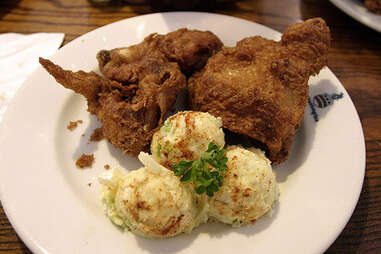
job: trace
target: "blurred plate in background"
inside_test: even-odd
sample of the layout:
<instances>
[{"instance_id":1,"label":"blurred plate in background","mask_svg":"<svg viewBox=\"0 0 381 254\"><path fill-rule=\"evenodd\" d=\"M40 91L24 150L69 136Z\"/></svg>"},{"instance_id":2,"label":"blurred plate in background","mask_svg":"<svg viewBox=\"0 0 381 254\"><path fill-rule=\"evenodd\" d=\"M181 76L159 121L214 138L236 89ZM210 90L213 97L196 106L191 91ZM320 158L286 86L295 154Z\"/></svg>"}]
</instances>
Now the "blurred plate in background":
<instances>
[{"instance_id":1,"label":"blurred plate in background","mask_svg":"<svg viewBox=\"0 0 381 254\"><path fill-rule=\"evenodd\" d=\"M330 0L332 3L344 12L353 18L367 26L379 32L381 32L381 14L377 14L373 13L367 9L363 1L357 0Z\"/></svg>"}]
</instances>

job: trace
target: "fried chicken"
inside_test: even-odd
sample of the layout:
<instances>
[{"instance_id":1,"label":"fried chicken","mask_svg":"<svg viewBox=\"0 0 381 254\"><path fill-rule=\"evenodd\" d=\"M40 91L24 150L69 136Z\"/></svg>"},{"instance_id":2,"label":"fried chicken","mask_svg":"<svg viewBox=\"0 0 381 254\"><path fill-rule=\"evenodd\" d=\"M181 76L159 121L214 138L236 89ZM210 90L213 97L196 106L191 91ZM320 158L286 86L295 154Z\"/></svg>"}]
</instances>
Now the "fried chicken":
<instances>
[{"instance_id":1,"label":"fried chicken","mask_svg":"<svg viewBox=\"0 0 381 254\"><path fill-rule=\"evenodd\" d=\"M89 112L96 115L103 124L103 134L114 145L121 148L123 152L135 156L141 151L147 151L154 131L160 126L167 111L174 103L179 92L186 87L186 78L183 72L189 74L203 67L209 57L217 52L222 46L221 42L213 33L193 30L181 29L165 35L152 34L147 37L139 44L117 49L100 51L97 55L100 70L106 78L102 77L94 72L85 72L81 71L75 72L64 70L60 67L47 60L40 58L40 62L43 66L57 81L65 87L83 95L87 98Z\"/></svg>"},{"instance_id":2,"label":"fried chicken","mask_svg":"<svg viewBox=\"0 0 381 254\"><path fill-rule=\"evenodd\" d=\"M257 36L246 38L238 42L236 47L226 47L210 58L202 71L194 75L189 81L189 100L192 110L207 111L215 116L222 117L224 127L235 133L243 134L265 145L269 158L274 165L285 161L288 157L294 134L301 124L308 97L308 80L310 76L318 73L327 63L327 53L330 46L330 32L324 21L320 18L315 18L291 26L284 32L281 41L277 42Z\"/></svg>"},{"instance_id":3,"label":"fried chicken","mask_svg":"<svg viewBox=\"0 0 381 254\"><path fill-rule=\"evenodd\" d=\"M201 69L205 64L208 58L220 50L223 44L217 36L208 31L189 30L184 28L164 35L154 33L149 35L139 44L128 47L118 48L111 50L102 50L98 53L97 57L99 64L99 69L107 78L121 82L129 82L136 79L136 74L140 70L136 68L136 64L140 61L141 57L154 51L158 51L164 55L169 61L178 63L183 73L189 75L196 71Z\"/></svg>"},{"instance_id":4,"label":"fried chicken","mask_svg":"<svg viewBox=\"0 0 381 254\"><path fill-rule=\"evenodd\" d=\"M164 116L171 105L175 102L177 95L186 85L186 78L181 72L177 64L168 62L167 59L160 54L151 53L142 58L138 66L139 70L136 83L125 85L115 81L111 81L102 77L94 72L86 72L82 71L74 72L65 70L46 59L40 58L40 62L45 69L63 86L85 96L88 103L88 111L96 116L103 124L103 135L114 145L122 149L123 152L134 156L138 155L140 151L148 151L151 138L155 129L161 125Z\"/></svg>"},{"instance_id":5,"label":"fried chicken","mask_svg":"<svg viewBox=\"0 0 381 254\"><path fill-rule=\"evenodd\" d=\"M366 7L371 11L376 14L381 14L381 0L365 0L364 2Z\"/></svg>"}]
</instances>

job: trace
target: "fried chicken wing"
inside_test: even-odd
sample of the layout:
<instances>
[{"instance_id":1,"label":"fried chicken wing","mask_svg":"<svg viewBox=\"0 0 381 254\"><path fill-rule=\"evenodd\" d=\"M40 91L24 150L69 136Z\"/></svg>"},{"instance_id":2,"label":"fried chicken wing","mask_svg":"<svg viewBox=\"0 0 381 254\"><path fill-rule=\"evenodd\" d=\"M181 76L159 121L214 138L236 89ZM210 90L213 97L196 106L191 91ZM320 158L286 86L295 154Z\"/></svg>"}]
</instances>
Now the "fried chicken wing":
<instances>
[{"instance_id":1,"label":"fried chicken wing","mask_svg":"<svg viewBox=\"0 0 381 254\"><path fill-rule=\"evenodd\" d=\"M126 153L136 155L141 151L147 151L154 130L161 125L165 114L174 103L179 92L186 87L186 78L183 73L189 74L203 67L209 57L222 47L221 41L212 33L193 30L181 29L165 35L152 34L147 37L139 44L117 49L100 51L97 55L100 70L106 78L102 77L94 72L87 72L81 71L75 72L64 70L60 67L47 60L40 58L40 62L47 71L61 84L65 87L83 95L87 98L89 112L96 115L103 124L103 135L109 139L111 143L120 148Z\"/></svg>"},{"instance_id":2,"label":"fried chicken wing","mask_svg":"<svg viewBox=\"0 0 381 254\"><path fill-rule=\"evenodd\" d=\"M137 82L126 85L115 81L111 81L102 77L94 72L86 72L82 71L74 72L65 70L46 59L40 58L40 62L45 69L63 86L85 96L88 102L88 108L89 112L96 115L99 120L103 123L103 135L108 138L112 144L122 149L123 152L135 156L141 151L147 151L149 148L149 144L155 129L161 125L164 116L171 105L175 102L177 95L186 85L186 81L185 77L181 72L177 64L168 62L167 59L158 55L151 54L144 57L138 66L139 70L136 74Z\"/></svg>"},{"instance_id":3,"label":"fried chicken wing","mask_svg":"<svg viewBox=\"0 0 381 254\"><path fill-rule=\"evenodd\" d=\"M118 48L110 50L101 50L97 56L100 70L107 78L121 82L129 82L136 79L136 72L140 72L136 67L144 56L153 52L159 51L171 62L175 62L179 64L183 73L187 75L192 74L194 71L199 70L204 66L208 58L221 49L222 43L219 38L209 31L188 30L184 28L164 35L154 33L148 36L139 44L128 47Z\"/></svg>"},{"instance_id":4,"label":"fried chicken wing","mask_svg":"<svg viewBox=\"0 0 381 254\"><path fill-rule=\"evenodd\" d=\"M330 44L330 32L324 21L320 18L315 18L291 26L284 32L281 41L277 42L257 36L246 38L238 42L236 47L226 47L210 58L203 70L192 77L189 82L189 101L193 110L206 111L216 116L222 117L224 127L235 133L243 134L260 142L266 146L269 157L273 164L279 164L287 159L294 135L301 123L308 97L308 80L310 76L318 73L322 67L327 64L327 54Z\"/></svg>"}]
</instances>

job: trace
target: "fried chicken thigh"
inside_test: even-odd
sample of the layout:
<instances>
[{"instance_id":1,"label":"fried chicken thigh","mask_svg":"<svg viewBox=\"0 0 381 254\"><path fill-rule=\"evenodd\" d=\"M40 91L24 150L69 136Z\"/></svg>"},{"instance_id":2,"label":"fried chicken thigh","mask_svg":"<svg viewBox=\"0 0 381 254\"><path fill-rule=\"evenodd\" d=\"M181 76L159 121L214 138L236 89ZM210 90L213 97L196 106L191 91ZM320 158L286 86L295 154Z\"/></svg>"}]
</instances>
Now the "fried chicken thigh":
<instances>
[{"instance_id":1,"label":"fried chicken thigh","mask_svg":"<svg viewBox=\"0 0 381 254\"><path fill-rule=\"evenodd\" d=\"M330 46L330 32L324 21L320 18L315 18L291 26L284 32L281 41L277 42L257 36L246 38L238 42L236 47L226 47L210 58L202 71L194 75L189 81L189 99L192 110L207 111L215 116L222 117L224 127L235 133L243 134L265 145L269 158L275 165L287 160L295 132L301 124L308 97L308 80L310 76L318 73L327 63L327 53Z\"/></svg>"},{"instance_id":2,"label":"fried chicken thigh","mask_svg":"<svg viewBox=\"0 0 381 254\"><path fill-rule=\"evenodd\" d=\"M121 82L128 82L136 79L136 73L140 71L136 67L136 63L140 61L141 57L156 51L162 53L169 61L178 63L183 73L189 75L196 71L201 69L205 64L208 58L220 50L223 44L217 36L208 31L189 30L184 28L164 35L154 33L148 36L139 44L128 47L118 48L111 50L102 50L98 53L97 57L99 64L99 69L107 78Z\"/></svg>"}]
</instances>

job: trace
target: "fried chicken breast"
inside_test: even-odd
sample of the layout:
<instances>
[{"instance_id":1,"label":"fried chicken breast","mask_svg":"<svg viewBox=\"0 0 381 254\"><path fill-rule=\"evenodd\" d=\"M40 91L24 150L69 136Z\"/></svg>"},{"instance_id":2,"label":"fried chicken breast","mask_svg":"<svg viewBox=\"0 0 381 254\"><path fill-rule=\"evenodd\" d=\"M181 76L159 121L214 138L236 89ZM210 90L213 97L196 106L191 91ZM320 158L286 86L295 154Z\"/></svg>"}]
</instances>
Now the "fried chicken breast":
<instances>
[{"instance_id":1,"label":"fried chicken breast","mask_svg":"<svg viewBox=\"0 0 381 254\"><path fill-rule=\"evenodd\" d=\"M122 149L123 152L134 156L138 155L140 151L145 151L149 150L149 144L155 129L161 125L164 116L171 105L175 102L177 95L186 85L186 79L176 63L169 63L165 57L152 55L147 56L140 62L139 67L140 72L137 75L138 82L132 84L126 85L115 81L111 81L102 77L94 72L86 72L82 71L74 72L65 70L46 59L40 58L40 62L45 69L63 86L85 96L88 102L88 111L96 116L103 124L103 135L114 145Z\"/></svg>"},{"instance_id":2,"label":"fried chicken breast","mask_svg":"<svg viewBox=\"0 0 381 254\"><path fill-rule=\"evenodd\" d=\"M153 52L157 51L163 54L169 61L178 63L183 73L189 75L196 71L201 69L206 63L207 59L221 49L223 44L217 36L208 31L189 30L184 28L162 35L155 33L149 35L139 44L128 47L118 48L110 50L101 50L97 56L100 70L107 78L121 82L128 82L132 79L136 79L136 73L140 70L136 68L136 64L140 61L141 57Z\"/></svg>"},{"instance_id":3,"label":"fried chicken breast","mask_svg":"<svg viewBox=\"0 0 381 254\"><path fill-rule=\"evenodd\" d=\"M238 42L236 47L226 47L210 58L203 70L189 79L189 102L193 110L206 111L217 117L221 117L223 121L223 126L232 132L242 134L262 143L266 146L269 158L275 165L287 160L294 135L301 123L308 97L308 80L310 76L318 73L322 67L327 64L327 53L330 46L330 32L325 22L320 18L315 18L288 27L279 42L270 40L257 36L246 38Z\"/></svg>"}]
</instances>

